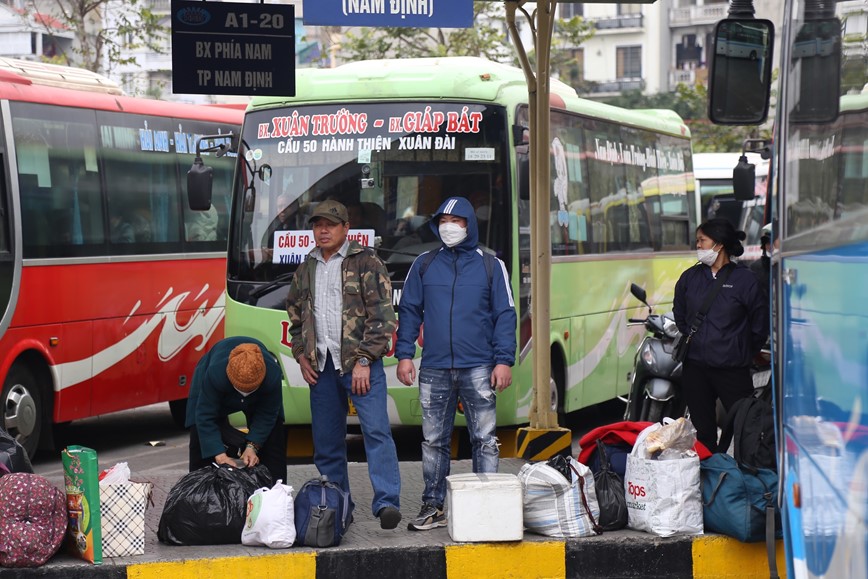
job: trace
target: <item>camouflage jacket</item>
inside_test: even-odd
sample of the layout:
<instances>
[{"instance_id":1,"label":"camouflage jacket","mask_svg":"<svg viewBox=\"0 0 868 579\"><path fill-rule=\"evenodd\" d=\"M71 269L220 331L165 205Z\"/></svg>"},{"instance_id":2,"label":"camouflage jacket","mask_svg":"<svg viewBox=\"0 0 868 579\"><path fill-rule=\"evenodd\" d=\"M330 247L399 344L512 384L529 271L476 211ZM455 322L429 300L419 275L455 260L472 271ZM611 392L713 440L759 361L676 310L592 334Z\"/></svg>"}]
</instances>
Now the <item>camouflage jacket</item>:
<instances>
[{"instance_id":1,"label":"camouflage jacket","mask_svg":"<svg viewBox=\"0 0 868 579\"><path fill-rule=\"evenodd\" d=\"M348 252L342 263L343 297L341 364L343 373L351 372L358 358L365 357L374 361L385 355L389 348L389 342L397 325L392 302L391 284L384 264L372 251L364 248L355 241L350 241ZM303 355L309 359L313 367L317 369L314 310L316 259L310 255L298 268L290 284L286 304L289 317L293 356L297 359Z\"/></svg>"}]
</instances>

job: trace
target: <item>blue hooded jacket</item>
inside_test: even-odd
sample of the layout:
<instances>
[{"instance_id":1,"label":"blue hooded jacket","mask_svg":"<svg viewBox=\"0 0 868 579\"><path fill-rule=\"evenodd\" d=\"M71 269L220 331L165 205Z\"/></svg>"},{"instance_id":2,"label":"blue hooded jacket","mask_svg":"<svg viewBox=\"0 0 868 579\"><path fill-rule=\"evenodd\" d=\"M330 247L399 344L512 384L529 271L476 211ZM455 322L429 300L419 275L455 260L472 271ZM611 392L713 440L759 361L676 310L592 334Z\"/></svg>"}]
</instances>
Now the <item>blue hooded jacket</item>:
<instances>
[{"instance_id":1,"label":"blue hooded jacket","mask_svg":"<svg viewBox=\"0 0 868 579\"><path fill-rule=\"evenodd\" d=\"M516 313L505 265L497 258L490 279L478 241L478 226L474 210L467 198L451 197L444 202L429 223L439 240L439 217L446 213L467 219L467 238L452 249L443 244L424 272L424 280L419 272L430 251L418 256L409 270L398 307L399 323L395 356L400 360L414 358L421 325L424 321L424 345L421 364L423 368L456 369L503 364L512 366L515 360L516 344Z\"/></svg>"}]
</instances>

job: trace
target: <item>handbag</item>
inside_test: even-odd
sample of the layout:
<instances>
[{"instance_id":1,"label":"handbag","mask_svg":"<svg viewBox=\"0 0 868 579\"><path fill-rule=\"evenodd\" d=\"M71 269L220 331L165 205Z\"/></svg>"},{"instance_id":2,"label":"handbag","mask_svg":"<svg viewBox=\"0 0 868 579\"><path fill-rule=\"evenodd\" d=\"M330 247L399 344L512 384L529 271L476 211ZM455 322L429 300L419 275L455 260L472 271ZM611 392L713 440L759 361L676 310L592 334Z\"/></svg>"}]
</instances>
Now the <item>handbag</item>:
<instances>
[{"instance_id":1,"label":"handbag","mask_svg":"<svg viewBox=\"0 0 868 579\"><path fill-rule=\"evenodd\" d=\"M100 505L102 552L103 557L116 557L145 554L145 514L148 503L151 499L152 485L148 482L128 482L130 483L100 485Z\"/></svg>"},{"instance_id":2,"label":"handbag","mask_svg":"<svg viewBox=\"0 0 868 579\"><path fill-rule=\"evenodd\" d=\"M352 515L354 506L349 493L343 490L338 484L328 480L324 475L307 481L300 489L294 503L294 514L297 544L313 547L326 547L339 545L353 519Z\"/></svg>"},{"instance_id":3,"label":"handbag","mask_svg":"<svg viewBox=\"0 0 868 579\"><path fill-rule=\"evenodd\" d=\"M711 305L722 286L728 278L734 268L732 267L725 267L717 278L715 283L699 309L692 319L689 332L686 335L681 333L675 341L673 345L672 356L676 362L683 362L686 358L690 343L692 338L704 320Z\"/></svg>"}]
</instances>

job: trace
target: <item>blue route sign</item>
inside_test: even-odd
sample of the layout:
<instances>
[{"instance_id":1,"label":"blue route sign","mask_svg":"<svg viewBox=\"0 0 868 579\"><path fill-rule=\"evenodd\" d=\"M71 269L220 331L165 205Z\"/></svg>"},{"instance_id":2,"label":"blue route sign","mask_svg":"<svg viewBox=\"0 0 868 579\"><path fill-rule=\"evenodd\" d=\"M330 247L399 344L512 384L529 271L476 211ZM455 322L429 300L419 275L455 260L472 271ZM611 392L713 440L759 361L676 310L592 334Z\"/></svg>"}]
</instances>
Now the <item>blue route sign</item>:
<instances>
[{"instance_id":1,"label":"blue route sign","mask_svg":"<svg viewBox=\"0 0 868 579\"><path fill-rule=\"evenodd\" d=\"M174 93L246 95L295 96L295 29L294 6L290 5L172 0L172 76Z\"/></svg>"},{"instance_id":2,"label":"blue route sign","mask_svg":"<svg viewBox=\"0 0 868 579\"><path fill-rule=\"evenodd\" d=\"M473 24L473 0L303 0L303 20L306 25L349 26L443 28L470 28Z\"/></svg>"}]
</instances>

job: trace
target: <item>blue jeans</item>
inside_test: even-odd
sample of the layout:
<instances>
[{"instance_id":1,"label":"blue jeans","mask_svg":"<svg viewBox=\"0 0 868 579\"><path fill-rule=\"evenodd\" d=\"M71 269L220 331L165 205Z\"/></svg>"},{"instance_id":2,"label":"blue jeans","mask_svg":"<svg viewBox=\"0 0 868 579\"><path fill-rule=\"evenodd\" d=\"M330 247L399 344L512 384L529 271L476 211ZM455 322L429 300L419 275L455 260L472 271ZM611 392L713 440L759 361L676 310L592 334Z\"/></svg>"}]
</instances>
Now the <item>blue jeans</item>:
<instances>
[{"instance_id":1,"label":"blue jeans","mask_svg":"<svg viewBox=\"0 0 868 579\"><path fill-rule=\"evenodd\" d=\"M374 491L372 510L375 515L385 506L400 508L400 477L397 454L391 431L387 409L387 386L382 360L374 361L370 367L371 390L365 395L351 394L352 377L350 373L342 375L336 370L329 354L324 369L320 374L317 383L310 388L310 396L314 450L314 462L319 472L349 492L346 439L347 429L348 395L357 411L362 431L370 480Z\"/></svg>"},{"instance_id":2,"label":"blue jeans","mask_svg":"<svg viewBox=\"0 0 868 579\"><path fill-rule=\"evenodd\" d=\"M450 449L456 409L459 397L462 401L472 447L472 468L474 473L497 472L499 460L499 445L496 435L496 397L490 378L492 369L491 365L466 369L421 369L419 379L419 395L423 414L422 425L424 440L422 444L422 466L424 483L423 502L441 507L444 503L446 494L446 478L450 471Z\"/></svg>"}]
</instances>

